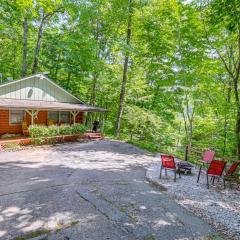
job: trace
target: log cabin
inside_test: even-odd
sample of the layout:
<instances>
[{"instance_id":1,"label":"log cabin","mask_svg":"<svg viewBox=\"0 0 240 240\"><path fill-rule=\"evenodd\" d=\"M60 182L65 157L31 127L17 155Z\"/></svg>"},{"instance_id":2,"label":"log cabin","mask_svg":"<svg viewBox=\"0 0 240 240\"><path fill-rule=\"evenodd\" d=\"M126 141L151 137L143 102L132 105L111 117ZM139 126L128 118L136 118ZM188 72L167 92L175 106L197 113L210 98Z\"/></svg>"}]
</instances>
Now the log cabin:
<instances>
[{"instance_id":1,"label":"log cabin","mask_svg":"<svg viewBox=\"0 0 240 240\"><path fill-rule=\"evenodd\" d=\"M67 124L84 123L84 113L89 112L98 112L103 113L107 111L104 109L86 104L69 92L50 79L44 73L40 73L17 80L4 83L0 85L0 136L6 134L24 134L25 128L31 125L38 124L44 125L61 124Z\"/></svg>"}]
</instances>

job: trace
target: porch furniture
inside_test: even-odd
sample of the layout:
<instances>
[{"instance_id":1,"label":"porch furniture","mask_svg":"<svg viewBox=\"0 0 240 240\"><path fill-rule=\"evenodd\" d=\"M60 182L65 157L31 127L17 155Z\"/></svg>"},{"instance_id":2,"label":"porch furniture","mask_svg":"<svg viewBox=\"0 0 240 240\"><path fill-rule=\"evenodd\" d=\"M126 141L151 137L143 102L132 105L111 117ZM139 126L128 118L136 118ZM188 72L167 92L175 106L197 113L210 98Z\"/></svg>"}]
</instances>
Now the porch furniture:
<instances>
[{"instance_id":1,"label":"porch furniture","mask_svg":"<svg viewBox=\"0 0 240 240\"><path fill-rule=\"evenodd\" d=\"M28 136L29 135L28 126L27 122L25 121L23 121L22 124L22 132L24 136Z\"/></svg>"},{"instance_id":2,"label":"porch furniture","mask_svg":"<svg viewBox=\"0 0 240 240\"><path fill-rule=\"evenodd\" d=\"M231 182L235 180L236 180L235 175L234 175L238 167L239 165L240 167L240 161L236 161L235 163L234 161L230 167L223 176L223 177L225 180L226 181L231 181Z\"/></svg>"},{"instance_id":3,"label":"porch furniture","mask_svg":"<svg viewBox=\"0 0 240 240\"><path fill-rule=\"evenodd\" d=\"M173 156L169 155L161 155L162 165L161 163L160 174L160 178L161 180L162 170L165 169L165 174L167 177L167 170L175 171L174 172L174 181L176 181L176 175L178 171L179 177L180 179L181 177L180 171L178 165L176 165L175 161Z\"/></svg>"},{"instance_id":4,"label":"porch furniture","mask_svg":"<svg viewBox=\"0 0 240 240\"><path fill-rule=\"evenodd\" d=\"M50 119L48 119L47 122L47 126L50 126L55 125L55 121Z\"/></svg>"},{"instance_id":5,"label":"porch furniture","mask_svg":"<svg viewBox=\"0 0 240 240\"><path fill-rule=\"evenodd\" d=\"M215 153L215 152L211 150L208 150L204 152L201 162L204 164L210 164L213 159L214 159Z\"/></svg>"},{"instance_id":6,"label":"porch furniture","mask_svg":"<svg viewBox=\"0 0 240 240\"><path fill-rule=\"evenodd\" d=\"M199 179L202 169L202 167L206 166L211 163L211 162L214 158L215 154L215 152L211 150L206 150L203 154L202 158L200 162L201 163L198 174L198 179Z\"/></svg>"},{"instance_id":7,"label":"porch furniture","mask_svg":"<svg viewBox=\"0 0 240 240\"><path fill-rule=\"evenodd\" d=\"M206 174L207 178L207 186L209 189L209 176L211 177L212 181L213 184L216 177L217 178L220 180L221 177L222 179L223 179L224 189L225 187L225 178L223 178L222 177L222 175L226 165L226 161L222 160L212 160L207 170L206 171L202 170L199 172L197 182L199 182L200 176L201 172L202 173Z\"/></svg>"}]
</instances>

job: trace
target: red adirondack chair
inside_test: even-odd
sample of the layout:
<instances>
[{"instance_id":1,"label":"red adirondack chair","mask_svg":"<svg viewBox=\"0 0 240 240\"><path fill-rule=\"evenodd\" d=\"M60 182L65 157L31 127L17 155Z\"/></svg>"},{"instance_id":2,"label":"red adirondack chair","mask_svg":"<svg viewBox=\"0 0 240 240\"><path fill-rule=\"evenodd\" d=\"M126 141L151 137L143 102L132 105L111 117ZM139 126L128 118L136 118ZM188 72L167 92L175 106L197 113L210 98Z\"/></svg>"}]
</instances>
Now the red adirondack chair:
<instances>
[{"instance_id":1,"label":"red adirondack chair","mask_svg":"<svg viewBox=\"0 0 240 240\"><path fill-rule=\"evenodd\" d=\"M221 178L226 165L226 161L222 160L212 160L207 170L205 171L201 170L201 172L205 173L207 177L207 186L209 189L209 176L212 177L213 183L216 177L219 179ZM198 176L197 182L199 182L200 177L200 173ZM224 189L225 187L225 180L223 177Z\"/></svg>"},{"instance_id":2,"label":"red adirondack chair","mask_svg":"<svg viewBox=\"0 0 240 240\"><path fill-rule=\"evenodd\" d=\"M232 163L231 167L229 168L224 176L225 177L226 177L230 176L234 174L238 167L239 165L240 167L240 161L235 161L237 162Z\"/></svg>"},{"instance_id":3,"label":"red adirondack chair","mask_svg":"<svg viewBox=\"0 0 240 240\"><path fill-rule=\"evenodd\" d=\"M210 164L213 159L214 159L215 153L214 151L210 150L206 150L204 153L200 162L201 162L201 165L199 169L198 175L198 179L199 179L202 169L203 166L206 165Z\"/></svg>"},{"instance_id":4,"label":"red adirondack chair","mask_svg":"<svg viewBox=\"0 0 240 240\"><path fill-rule=\"evenodd\" d=\"M215 152L211 150L208 150L204 152L201 162L205 164L210 164L213 159L214 159L215 153Z\"/></svg>"},{"instance_id":5,"label":"red adirondack chair","mask_svg":"<svg viewBox=\"0 0 240 240\"><path fill-rule=\"evenodd\" d=\"M239 165L240 167L240 161L236 161L235 163L234 161L230 167L223 176L224 180L233 180L234 173L235 173L238 167Z\"/></svg>"},{"instance_id":6,"label":"red adirondack chair","mask_svg":"<svg viewBox=\"0 0 240 240\"><path fill-rule=\"evenodd\" d=\"M174 172L174 181L176 181L176 175L178 171L179 175L179 178L181 178L180 172L179 169L176 164L173 156L169 155L161 155L162 165L161 163L160 173L160 177L161 179L162 171L164 168L165 170L165 174L167 177L167 170L175 171Z\"/></svg>"}]
</instances>

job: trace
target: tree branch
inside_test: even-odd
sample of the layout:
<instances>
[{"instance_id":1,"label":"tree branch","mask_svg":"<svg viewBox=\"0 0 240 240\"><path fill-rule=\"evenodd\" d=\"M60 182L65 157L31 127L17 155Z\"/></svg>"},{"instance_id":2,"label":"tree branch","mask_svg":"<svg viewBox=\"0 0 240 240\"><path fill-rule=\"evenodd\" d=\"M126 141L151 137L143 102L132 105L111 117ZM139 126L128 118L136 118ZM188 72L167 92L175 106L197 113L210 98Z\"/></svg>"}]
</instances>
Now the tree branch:
<instances>
[{"instance_id":1,"label":"tree branch","mask_svg":"<svg viewBox=\"0 0 240 240\"><path fill-rule=\"evenodd\" d=\"M216 48L212 43L209 38L208 33L206 29L205 22L203 18L203 27L206 39L210 46L216 51L218 55L225 67L230 76L234 79L235 78L233 73L229 68L225 60L219 50L219 49Z\"/></svg>"}]
</instances>

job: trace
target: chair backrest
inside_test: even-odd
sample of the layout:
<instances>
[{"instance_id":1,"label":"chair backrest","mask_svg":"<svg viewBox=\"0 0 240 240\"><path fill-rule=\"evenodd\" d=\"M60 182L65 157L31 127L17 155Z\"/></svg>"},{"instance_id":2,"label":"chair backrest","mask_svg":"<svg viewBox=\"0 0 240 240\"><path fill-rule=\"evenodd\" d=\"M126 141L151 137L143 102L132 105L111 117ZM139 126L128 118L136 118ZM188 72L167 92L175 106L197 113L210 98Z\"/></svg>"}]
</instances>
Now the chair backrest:
<instances>
[{"instance_id":1,"label":"chair backrest","mask_svg":"<svg viewBox=\"0 0 240 240\"><path fill-rule=\"evenodd\" d=\"M208 150L206 151L205 151L203 155L203 160L202 158L203 162L209 163L214 159L215 153L214 151Z\"/></svg>"},{"instance_id":2,"label":"chair backrest","mask_svg":"<svg viewBox=\"0 0 240 240\"><path fill-rule=\"evenodd\" d=\"M235 172L237 168L240 164L240 161L237 161L233 163L226 173L226 175L231 175Z\"/></svg>"},{"instance_id":3,"label":"chair backrest","mask_svg":"<svg viewBox=\"0 0 240 240\"><path fill-rule=\"evenodd\" d=\"M207 171L207 174L218 176L221 176L224 170L226 163L224 160L212 160L209 167Z\"/></svg>"},{"instance_id":4,"label":"chair backrest","mask_svg":"<svg viewBox=\"0 0 240 240\"><path fill-rule=\"evenodd\" d=\"M174 157L170 155L161 155L162 165L164 168L176 169L175 160L174 162Z\"/></svg>"},{"instance_id":5,"label":"chair backrest","mask_svg":"<svg viewBox=\"0 0 240 240\"><path fill-rule=\"evenodd\" d=\"M50 126L55 125L55 121L50 119L47 120L47 125Z\"/></svg>"}]
</instances>

